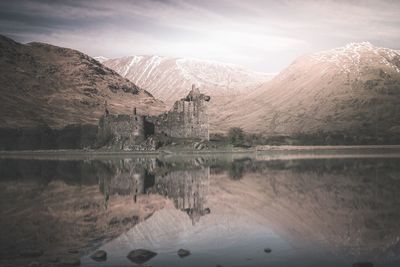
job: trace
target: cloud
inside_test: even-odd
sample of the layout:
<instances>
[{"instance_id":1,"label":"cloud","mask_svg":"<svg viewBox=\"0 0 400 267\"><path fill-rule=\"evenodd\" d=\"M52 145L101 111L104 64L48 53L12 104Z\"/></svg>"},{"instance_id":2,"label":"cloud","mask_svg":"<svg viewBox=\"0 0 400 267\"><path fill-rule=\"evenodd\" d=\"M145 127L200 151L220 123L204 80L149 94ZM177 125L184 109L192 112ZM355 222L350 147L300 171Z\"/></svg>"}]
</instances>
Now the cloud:
<instances>
[{"instance_id":1,"label":"cloud","mask_svg":"<svg viewBox=\"0 0 400 267\"><path fill-rule=\"evenodd\" d=\"M400 33L400 1L346 1L334 0L318 1L314 0L248 1L221 0L185 1L177 0L159 1L116 1L96 0L78 1L35 0L7 1L0 1L0 32L23 42L36 41L48 42L57 45L75 48L93 56L100 55L115 57L136 54L156 54L177 57L194 57L224 61L237 64L242 64L260 71L278 71L287 65L299 55L343 45L350 42L369 41L377 45L399 49Z\"/></svg>"}]
</instances>

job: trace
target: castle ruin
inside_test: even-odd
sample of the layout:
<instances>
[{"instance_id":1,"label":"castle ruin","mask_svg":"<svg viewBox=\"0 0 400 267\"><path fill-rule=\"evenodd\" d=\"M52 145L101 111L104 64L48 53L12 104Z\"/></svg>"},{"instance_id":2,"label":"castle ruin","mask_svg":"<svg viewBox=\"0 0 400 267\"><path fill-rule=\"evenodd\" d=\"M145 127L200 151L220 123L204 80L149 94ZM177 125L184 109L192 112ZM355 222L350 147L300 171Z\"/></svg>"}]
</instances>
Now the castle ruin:
<instances>
[{"instance_id":1,"label":"castle ruin","mask_svg":"<svg viewBox=\"0 0 400 267\"><path fill-rule=\"evenodd\" d=\"M178 138L209 140L208 103L211 97L200 93L200 90L193 85L191 90L187 96L177 101L169 111L158 116L152 116L138 115L135 107L132 114L110 114L106 106L104 114L100 119L98 129L97 140L98 146L118 149L129 150L155 149L156 146L150 136L164 136Z\"/></svg>"},{"instance_id":2,"label":"castle ruin","mask_svg":"<svg viewBox=\"0 0 400 267\"><path fill-rule=\"evenodd\" d=\"M209 140L209 127L208 118L207 103L210 99L210 97L200 93L200 89L192 85L192 89L186 97L178 101L176 101L170 111L157 117L154 122L156 134L163 134L171 137L182 138L192 138L205 140Z\"/></svg>"}]
</instances>

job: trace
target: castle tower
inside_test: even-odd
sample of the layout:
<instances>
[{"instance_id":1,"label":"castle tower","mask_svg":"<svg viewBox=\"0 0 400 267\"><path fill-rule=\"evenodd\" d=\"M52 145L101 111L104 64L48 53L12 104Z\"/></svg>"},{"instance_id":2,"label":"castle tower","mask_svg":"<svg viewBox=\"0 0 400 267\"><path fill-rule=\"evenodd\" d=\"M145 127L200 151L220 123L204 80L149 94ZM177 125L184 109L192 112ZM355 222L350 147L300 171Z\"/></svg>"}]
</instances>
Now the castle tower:
<instances>
[{"instance_id":1,"label":"castle tower","mask_svg":"<svg viewBox=\"0 0 400 267\"><path fill-rule=\"evenodd\" d=\"M200 93L200 89L193 84L191 90L187 96L178 101L176 101L174 105L168 113L159 117L155 127L155 133L164 134L168 136L180 138L193 138L205 140L209 140L208 108L206 103L210 101L210 96Z\"/></svg>"}]
</instances>

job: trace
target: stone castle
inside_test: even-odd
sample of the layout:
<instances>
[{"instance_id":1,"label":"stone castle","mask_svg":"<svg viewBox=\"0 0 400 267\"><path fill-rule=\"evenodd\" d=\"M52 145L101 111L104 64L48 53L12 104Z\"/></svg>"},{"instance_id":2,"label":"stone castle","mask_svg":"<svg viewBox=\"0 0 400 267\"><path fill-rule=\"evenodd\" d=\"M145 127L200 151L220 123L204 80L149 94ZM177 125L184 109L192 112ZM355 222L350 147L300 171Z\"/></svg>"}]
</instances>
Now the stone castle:
<instances>
[{"instance_id":1,"label":"stone castle","mask_svg":"<svg viewBox=\"0 0 400 267\"><path fill-rule=\"evenodd\" d=\"M119 149L129 150L154 149L156 145L150 136L165 136L175 138L180 138L209 140L208 104L210 97L200 93L200 89L192 85L192 89L186 97L176 102L171 109L167 112L158 116L154 116L138 115L135 107L132 115L124 114L110 114L106 106L104 115L100 118L97 137L98 146Z\"/></svg>"}]
</instances>

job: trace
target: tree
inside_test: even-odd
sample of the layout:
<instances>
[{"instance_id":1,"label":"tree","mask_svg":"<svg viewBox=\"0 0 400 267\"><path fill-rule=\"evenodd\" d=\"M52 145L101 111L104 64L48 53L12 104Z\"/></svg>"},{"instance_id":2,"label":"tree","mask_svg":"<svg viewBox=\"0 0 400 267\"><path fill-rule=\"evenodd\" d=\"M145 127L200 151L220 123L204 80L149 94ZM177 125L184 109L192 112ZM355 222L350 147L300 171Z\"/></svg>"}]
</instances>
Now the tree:
<instances>
[{"instance_id":1,"label":"tree","mask_svg":"<svg viewBox=\"0 0 400 267\"><path fill-rule=\"evenodd\" d=\"M231 144L235 145L235 146L243 144L245 137L244 131L240 128L238 127L232 127L234 128L230 128L228 132L228 138Z\"/></svg>"}]
</instances>

